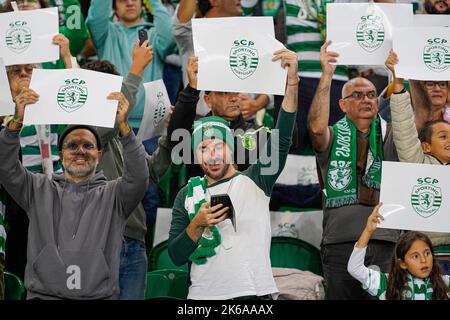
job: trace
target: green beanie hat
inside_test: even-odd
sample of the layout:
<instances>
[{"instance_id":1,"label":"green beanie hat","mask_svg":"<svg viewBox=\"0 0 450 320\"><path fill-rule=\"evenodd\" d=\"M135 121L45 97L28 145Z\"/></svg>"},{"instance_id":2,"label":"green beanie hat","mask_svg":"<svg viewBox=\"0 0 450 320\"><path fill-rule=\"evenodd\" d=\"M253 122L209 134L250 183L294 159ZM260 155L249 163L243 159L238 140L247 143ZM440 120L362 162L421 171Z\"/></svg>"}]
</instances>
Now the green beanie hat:
<instances>
[{"instance_id":1,"label":"green beanie hat","mask_svg":"<svg viewBox=\"0 0 450 320\"><path fill-rule=\"evenodd\" d=\"M233 152L234 148L234 140L229 126L229 122L219 117L215 116L208 116L200 119L194 122L193 126L192 141L192 146L194 154L199 143L207 139L219 139L225 142Z\"/></svg>"}]
</instances>

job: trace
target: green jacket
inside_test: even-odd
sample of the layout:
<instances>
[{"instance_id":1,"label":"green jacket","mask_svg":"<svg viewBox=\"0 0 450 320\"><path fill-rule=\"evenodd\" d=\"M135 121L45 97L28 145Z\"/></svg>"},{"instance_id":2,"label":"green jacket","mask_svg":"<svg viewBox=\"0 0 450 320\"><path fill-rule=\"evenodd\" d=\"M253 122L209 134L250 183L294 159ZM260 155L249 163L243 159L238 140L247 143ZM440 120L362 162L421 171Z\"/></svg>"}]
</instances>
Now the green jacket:
<instances>
[{"instance_id":1,"label":"green jacket","mask_svg":"<svg viewBox=\"0 0 450 320\"><path fill-rule=\"evenodd\" d=\"M88 37L88 32L85 23L80 4L78 0L63 0L64 16L64 25L60 26L59 32L68 38L70 42L70 51L73 56L77 56L83 49L85 45L85 42ZM47 62L42 64L44 69L64 69L65 66L61 58L55 63L51 62ZM79 29L78 26L78 16L79 18ZM56 0L52 0L53 4Z\"/></svg>"}]
</instances>

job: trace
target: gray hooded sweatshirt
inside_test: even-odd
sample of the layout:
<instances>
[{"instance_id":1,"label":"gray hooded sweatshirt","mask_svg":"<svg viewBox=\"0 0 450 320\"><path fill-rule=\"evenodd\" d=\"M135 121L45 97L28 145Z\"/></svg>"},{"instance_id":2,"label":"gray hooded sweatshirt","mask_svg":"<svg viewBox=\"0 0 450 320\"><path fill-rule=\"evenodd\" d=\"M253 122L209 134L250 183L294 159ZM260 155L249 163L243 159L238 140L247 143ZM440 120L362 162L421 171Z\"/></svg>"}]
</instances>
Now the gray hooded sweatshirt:
<instances>
[{"instance_id":1,"label":"gray hooded sweatshirt","mask_svg":"<svg viewBox=\"0 0 450 320\"><path fill-rule=\"evenodd\" d=\"M133 133L121 140L124 150L124 171L122 177L108 182L102 172L78 184L71 182L62 175L53 175L52 180L41 174L33 174L24 169L18 158L20 145L19 140L19 131L7 129L0 132L0 183L27 213L30 221L28 238L27 263L25 274L25 285L28 291L28 299L36 298L49 299L117 299L119 289L119 272L120 254L123 234L127 219L143 197L148 185L148 170L145 158L146 154L144 148Z\"/></svg>"}]
</instances>

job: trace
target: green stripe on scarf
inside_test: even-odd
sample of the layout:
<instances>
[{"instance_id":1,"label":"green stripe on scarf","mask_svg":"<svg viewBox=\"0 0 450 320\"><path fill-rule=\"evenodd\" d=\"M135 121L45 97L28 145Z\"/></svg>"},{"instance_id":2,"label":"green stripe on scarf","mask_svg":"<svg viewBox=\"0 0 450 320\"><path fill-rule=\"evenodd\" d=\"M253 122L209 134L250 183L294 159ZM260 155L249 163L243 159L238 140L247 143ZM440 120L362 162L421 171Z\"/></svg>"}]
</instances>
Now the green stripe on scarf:
<instances>
[{"instance_id":1,"label":"green stripe on scarf","mask_svg":"<svg viewBox=\"0 0 450 320\"><path fill-rule=\"evenodd\" d=\"M358 184L356 168L357 158L357 135L356 128L352 122L345 116L333 126L334 130L334 139L331 152L330 161L326 178L326 190L327 194L326 207L331 208L339 207L358 203ZM382 140L382 136L380 122L380 118L378 117L372 122L369 137L369 148L367 158L366 170L362 180L365 185L370 188L379 189L381 181L381 164L383 159Z\"/></svg>"},{"instance_id":2,"label":"green stripe on scarf","mask_svg":"<svg viewBox=\"0 0 450 320\"><path fill-rule=\"evenodd\" d=\"M206 227L199 241L197 249L190 255L189 260L196 264L201 265L206 263L208 258L216 255L215 248L221 244L221 236L218 227L214 226L211 228ZM190 221L192 221L199 210L202 204L206 202L206 177L201 178L199 177L192 177L187 184L187 192L185 205L188 212Z\"/></svg>"}]
</instances>

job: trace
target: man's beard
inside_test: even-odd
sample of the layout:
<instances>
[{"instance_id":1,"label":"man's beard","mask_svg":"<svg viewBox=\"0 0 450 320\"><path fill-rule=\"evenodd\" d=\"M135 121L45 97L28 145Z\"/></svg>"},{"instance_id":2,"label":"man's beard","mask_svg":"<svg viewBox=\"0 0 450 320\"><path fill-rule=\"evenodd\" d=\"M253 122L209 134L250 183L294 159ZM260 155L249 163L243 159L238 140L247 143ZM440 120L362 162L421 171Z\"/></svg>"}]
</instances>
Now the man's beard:
<instances>
[{"instance_id":1,"label":"man's beard","mask_svg":"<svg viewBox=\"0 0 450 320\"><path fill-rule=\"evenodd\" d=\"M210 164L221 164L222 162L223 161L219 160L214 159L214 160L207 161L204 167L203 168L204 173L209 177L217 181L222 179L227 173L230 166L230 164L229 163L225 163L224 166L220 172L212 174L208 169L207 165Z\"/></svg>"},{"instance_id":2,"label":"man's beard","mask_svg":"<svg viewBox=\"0 0 450 320\"><path fill-rule=\"evenodd\" d=\"M92 163L92 159L87 161L87 166L78 168L74 166L73 168L71 163L66 163L68 162L67 160L63 160L63 164L64 170L72 176L72 177L80 179L85 178L92 176L95 172L98 164L98 162Z\"/></svg>"},{"instance_id":3,"label":"man's beard","mask_svg":"<svg viewBox=\"0 0 450 320\"><path fill-rule=\"evenodd\" d=\"M438 11L435 7L436 5L436 3L433 5L430 0L426 0L424 4L425 10L428 14L450 14L450 7L448 7L446 8L448 9L443 12ZM442 1L440 2L444 2L446 1Z\"/></svg>"}]
</instances>

